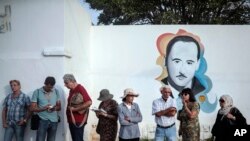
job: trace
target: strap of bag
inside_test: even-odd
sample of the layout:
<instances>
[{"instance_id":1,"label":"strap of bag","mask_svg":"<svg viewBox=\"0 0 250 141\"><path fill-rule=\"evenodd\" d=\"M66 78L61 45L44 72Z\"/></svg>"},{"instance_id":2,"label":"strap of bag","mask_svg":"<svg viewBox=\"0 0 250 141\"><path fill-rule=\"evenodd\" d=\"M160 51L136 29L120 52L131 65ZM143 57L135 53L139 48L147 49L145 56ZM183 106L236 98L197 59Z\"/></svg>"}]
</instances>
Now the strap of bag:
<instances>
[{"instance_id":1,"label":"strap of bag","mask_svg":"<svg viewBox=\"0 0 250 141\"><path fill-rule=\"evenodd\" d=\"M78 128L82 127L86 121L88 116L89 110L87 110L84 112L84 116L82 121L80 125L78 126L76 125L75 118L74 118L72 110L70 110L71 118L74 125Z\"/></svg>"},{"instance_id":2,"label":"strap of bag","mask_svg":"<svg viewBox=\"0 0 250 141\"><path fill-rule=\"evenodd\" d=\"M39 103L39 89L37 89L35 90L37 97L37 108L39 105L38 106ZM33 112L33 114L37 114L38 115L37 113L39 112Z\"/></svg>"},{"instance_id":3,"label":"strap of bag","mask_svg":"<svg viewBox=\"0 0 250 141\"><path fill-rule=\"evenodd\" d=\"M70 109L71 118L73 123L75 126L75 127L79 128L83 126L87 119L89 111L89 109L88 109L82 114L84 115L83 120L79 126L76 125L76 123L72 110ZM71 105L72 97L73 97L72 95L70 102L70 107Z\"/></svg>"},{"instance_id":4,"label":"strap of bag","mask_svg":"<svg viewBox=\"0 0 250 141\"><path fill-rule=\"evenodd\" d=\"M58 90L55 88L55 90L56 96L60 98ZM60 122L61 118L60 120L59 112L57 110L58 122Z\"/></svg>"}]
</instances>

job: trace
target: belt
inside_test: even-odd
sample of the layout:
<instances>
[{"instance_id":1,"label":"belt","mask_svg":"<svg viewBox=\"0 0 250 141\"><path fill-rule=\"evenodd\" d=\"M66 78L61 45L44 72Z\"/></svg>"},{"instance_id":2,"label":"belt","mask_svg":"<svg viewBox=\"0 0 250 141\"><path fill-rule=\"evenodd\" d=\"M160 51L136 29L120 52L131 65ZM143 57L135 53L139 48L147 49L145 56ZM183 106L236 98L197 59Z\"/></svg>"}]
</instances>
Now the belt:
<instances>
[{"instance_id":1,"label":"belt","mask_svg":"<svg viewBox=\"0 0 250 141\"><path fill-rule=\"evenodd\" d=\"M175 124L174 122L173 124L172 124L168 126L162 126L157 124L157 127L161 128L165 128L165 129L173 127Z\"/></svg>"}]
</instances>

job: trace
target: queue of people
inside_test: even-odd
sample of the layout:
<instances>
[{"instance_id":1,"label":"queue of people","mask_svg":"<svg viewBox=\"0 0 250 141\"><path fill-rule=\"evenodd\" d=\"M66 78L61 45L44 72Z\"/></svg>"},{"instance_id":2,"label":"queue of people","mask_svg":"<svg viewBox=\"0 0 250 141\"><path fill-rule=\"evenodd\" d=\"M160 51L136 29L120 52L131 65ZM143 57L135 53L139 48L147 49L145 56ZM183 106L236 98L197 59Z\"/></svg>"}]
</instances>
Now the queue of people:
<instances>
[{"instance_id":1,"label":"queue of people","mask_svg":"<svg viewBox=\"0 0 250 141\"><path fill-rule=\"evenodd\" d=\"M17 80L12 80L9 82L12 92L5 98L3 103L2 118L3 128L5 128L4 141L11 141L14 135L17 141L23 141L26 124L33 113L36 113L40 118L36 136L36 141L56 141L56 136L57 128L59 120L57 112L61 110L61 103L59 91L54 86L56 82L54 77L48 76L45 80L44 85L34 91L31 99L21 91L21 83ZM187 88L183 89L179 95L181 97L183 106L181 110L177 111L176 101L173 97L170 86L165 85L160 88L161 97L152 102L152 114L155 118L156 127L155 136L155 141L165 141L163 140L173 141L177 141L176 126L176 120L180 120L180 124L178 133L182 138L183 141L200 141L200 130L199 117L200 105L196 100L194 94L191 89ZM117 136L118 128L118 120L120 124L118 136L120 141L139 141L141 136L140 132L139 125L143 118L138 104L134 102L134 99L140 95L132 89L127 87L121 97L122 100L120 105L113 99L113 94L110 93L108 89L102 89L97 100L101 101L98 110L94 110L98 121L96 131L100 136L100 141L115 141ZM78 84L73 74L65 74L63 78L65 86L69 89L69 95L67 101L67 108L66 112L69 129L73 141L83 141L84 132L84 128L87 123L89 108L92 104L92 101L86 89L80 84ZM246 120L238 108L234 107L232 97L228 95L222 95L219 100L221 108L219 109L215 123L212 129L212 134L216 141L220 141L225 139L223 135L224 129L234 125L245 125L247 124Z\"/></svg>"}]
</instances>

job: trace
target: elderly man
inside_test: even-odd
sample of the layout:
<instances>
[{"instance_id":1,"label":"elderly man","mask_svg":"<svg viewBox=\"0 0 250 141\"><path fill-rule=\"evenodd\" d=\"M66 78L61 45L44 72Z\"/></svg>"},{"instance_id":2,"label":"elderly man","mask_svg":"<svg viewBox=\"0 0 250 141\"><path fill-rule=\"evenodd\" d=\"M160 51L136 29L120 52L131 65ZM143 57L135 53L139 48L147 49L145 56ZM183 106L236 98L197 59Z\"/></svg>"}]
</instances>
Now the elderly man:
<instances>
[{"instance_id":1,"label":"elderly man","mask_svg":"<svg viewBox=\"0 0 250 141\"><path fill-rule=\"evenodd\" d=\"M169 141L175 141L177 140L176 135L176 127L175 123L176 119L175 117L176 111L176 102L172 97L172 92L169 86L167 85L160 88L160 91L162 95L161 98L159 98L153 101L152 108L152 113L155 117L155 121L157 125L156 131L155 134L155 141L163 141L166 139Z\"/></svg>"},{"instance_id":2,"label":"elderly man","mask_svg":"<svg viewBox=\"0 0 250 141\"><path fill-rule=\"evenodd\" d=\"M70 134L71 132L72 141L83 141L84 129L85 126L87 122L88 112L88 108L91 106L92 102L92 101L89 95L86 90L82 85L78 84L73 74L65 74L63 77L64 83L66 87L70 90L69 93L67 109L66 113L67 115L67 119L69 124Z\"/></svg>"}]
</instances>

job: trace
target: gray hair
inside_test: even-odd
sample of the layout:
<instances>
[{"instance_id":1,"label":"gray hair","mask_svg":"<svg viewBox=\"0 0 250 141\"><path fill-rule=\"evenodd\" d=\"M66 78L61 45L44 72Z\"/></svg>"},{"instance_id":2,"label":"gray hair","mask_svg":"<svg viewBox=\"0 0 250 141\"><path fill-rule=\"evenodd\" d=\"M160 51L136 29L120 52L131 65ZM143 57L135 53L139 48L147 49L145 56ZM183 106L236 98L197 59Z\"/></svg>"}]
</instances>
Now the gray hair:
<instances>
[{"instance_id":1,"label":"gray hair","mask_svg":"<svg viewBox=\"0 0 250 141\"><path fill-rule=\"evenodd\" d=\"M160 91L162 91L164 89L170 89L171 91L171 87L168 85L162 85L164 86L160 87Z\"/></svg>"},{"instance_id":2,"label":"gray hair","mask_svg":"<svg viewBox=\"0 0 250 141\"><path fill-rule=\"evenodd\" d=\"M74 82L76 82L76 80L73 74L66 74L63 76L63 80L67 82L69 81Z\"/></svg>"}]
</instances>

